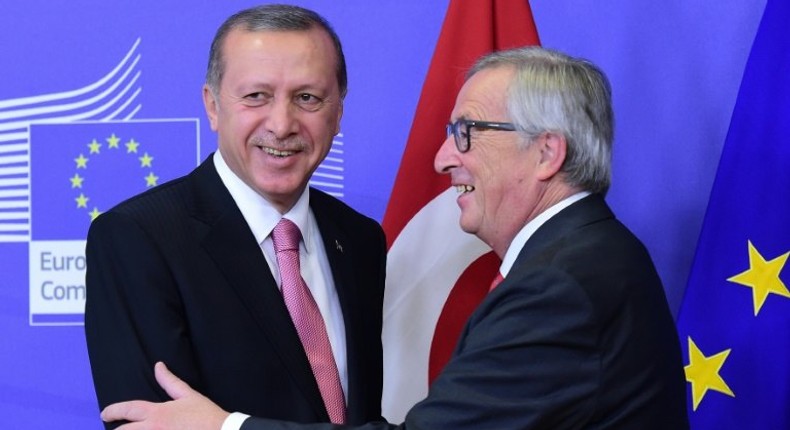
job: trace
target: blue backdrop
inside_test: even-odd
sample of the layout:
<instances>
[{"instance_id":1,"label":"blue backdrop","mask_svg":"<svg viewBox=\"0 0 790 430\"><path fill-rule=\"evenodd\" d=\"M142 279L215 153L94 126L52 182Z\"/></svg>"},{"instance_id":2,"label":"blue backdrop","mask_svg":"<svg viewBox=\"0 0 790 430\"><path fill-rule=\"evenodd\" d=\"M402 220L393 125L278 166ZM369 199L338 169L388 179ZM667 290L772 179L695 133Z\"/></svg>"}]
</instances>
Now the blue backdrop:
<instances>
[{"instance_id":1,"label":"blue backdrop","mask_svg":"<svg viewBox=\"0 0 790 430\"><path fill-rule=\"evenodd\" d=\"M0 2L0 274L0 425L4 428L47 429L101 429L89 371L80 313L82 261L78 252L91 216L124 196L184 173L215 149L215 139L206 121L200 97L209 45L216 28L229 14L256 2L238 0L177 2L172 0L103 2L84 0L65 2L30 0ZM617 124L613 184L608 199L621 219L643 239L655 259L674 312L679 306L743 70L766 0L703 2L662 2L614 0L608 2L533 0L531 4L542 45L591 59L607 72L613 85ZM350 88L334 163L343 168L318 179L353 207L381 221L447 4L447 0L343 1L301 0L298 4L317 10L333 23L343 42L348 62ZM124 169L107 169L109 157L115 157ZM117 153L112 152L113 135L118 138Z\"/></svg>"}]
</instances>

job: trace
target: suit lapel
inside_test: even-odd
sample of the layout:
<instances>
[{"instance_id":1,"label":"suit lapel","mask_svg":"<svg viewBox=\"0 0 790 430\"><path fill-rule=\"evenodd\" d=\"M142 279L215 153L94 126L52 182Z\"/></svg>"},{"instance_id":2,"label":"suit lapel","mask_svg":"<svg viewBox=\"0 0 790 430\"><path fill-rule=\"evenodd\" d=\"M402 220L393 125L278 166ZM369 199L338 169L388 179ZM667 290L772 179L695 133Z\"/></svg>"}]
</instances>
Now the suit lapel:
<instances>
[{"instance_id":1,"label":"suit lapel","mask_svg":"<svg viewBox=\"0 0 790 430\"><path fill-rule=\"evenodd\" d=\"M322 199L313 197L319 192L311 189L311 197L310 206L315 216L329 263L332 270L333 278L345 321L349 318L349 306L354 299L352 294L354 278L352 265L350 259L346 257L347 248L355 243L334 220L338 214L332 212L328 206L322 203Z\"/></svg>"},{"instance_id":2,"label":"suit lapel","mask_svg":"<svg viewBox=\"0 0 790 430\"><path fill-rule=\"evenodd\" d=\"M365 383L360 378L361 369L368 364L356 361L358 357L366 356L361 350L367 346L360 344L362 335L357 332L365 323L361 312L366 305L355 292L358 288L353 263L354 247L357 243L341 225L334 220L343 215L332 209L333 205L326 203L327 196L314 189L310 192L310 205L318 225L330 267L332 271L334 284L342 311L346 337L346 352L348 383L348 397L347 419L352 420L358 412L356 406L366 404L356 399L363 394L361 390Z\"/></svg>"},{"instance_id":3,"label":"suit lapel","mask_svg":"<svg viewBox=\"0 0 790 430\"><path fill-rule=\"evenodd\" d=\"M213 260L241 302L245 306L277 353L295 381L311 404L318 418L329 420L309 363L279 290L259 246L237 206L221 181L210 157L193 173L195 202L194 222L199 225L197 231L203 231L203 249Z\"/></svg>"}]
</instances>

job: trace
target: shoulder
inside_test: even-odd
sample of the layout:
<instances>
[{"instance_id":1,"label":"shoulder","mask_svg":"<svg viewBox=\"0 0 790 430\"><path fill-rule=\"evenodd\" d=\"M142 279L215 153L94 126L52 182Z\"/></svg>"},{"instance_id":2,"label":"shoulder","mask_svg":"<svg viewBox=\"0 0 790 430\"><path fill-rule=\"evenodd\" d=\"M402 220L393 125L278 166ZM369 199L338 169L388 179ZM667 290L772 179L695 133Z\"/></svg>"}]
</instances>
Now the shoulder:
<instances>
[{"instance_id":1,"label":"shoulder","mask_svg":"<svg viewBox=\"0 0 790 430\"><path fill-rule=\"evenodd\" d=\"M184 212L194 212L209 213L232 202L230 195L225 188L214 167L211 156L189 173L176 179L171 180L128 198L112 208L108 212L130 216L142 220L155 220L164 221L169 217L178 217Z\"/></svg>"},{"instance_id":2,"label":"shoulder","mask_svg":"<svg viewBox=\"0 0 790 430\"><path fill-rule=\"evenodd\" d=\"M89 231L89 238L94 238L98 235L105 236L127 233L141 230L154 232L160 230L170 229L177 225L182 224L189 211L187 208L191 199L190 194L189 176L184 176L167 182L130 197L98 216L91 224Z\"/></svg>"},{"instance_id":3,"label":"shoulder","mask_svg":"<svg viewBox=\"0 0 790 430\"><path fill-rule=\"evenodd\" d=\"M317 218L322 219L329 219L343 229L356 229L360 228L383 232L379 223L375 220L361 213L339 199L323 191L311 187L310 192L310 206Z\"/></svg>"},{"instance_id":4,"label":"shoulder","mask_svg":"<svg viewBox=\"0 0 790 430\"><path fill-rule=\"evenodd\" d=\"M171 214L176 211L182 210L185 203L185 199L189 194L188 177L181 177L150 189L129 198L123 201L109 210L110 213L122 214L142 219L149 218L161 218Z\"/></svg>"},{"instance_id":5,"label":"shoulder","mask_svg":"<svg viewBox=\"0 0 790 430\"><path fill-rule=\"evenodd\" d=\"M609 285L609 291L616 293L617 285L623 286L626 280L660 284L652 259L643 243L623 224L615 216L601 196L592 195L568 207L541 227L522 249L514 266L532 269L554 269L571 276L581 286L598 285Z\"/></svg>"}]
</instances>

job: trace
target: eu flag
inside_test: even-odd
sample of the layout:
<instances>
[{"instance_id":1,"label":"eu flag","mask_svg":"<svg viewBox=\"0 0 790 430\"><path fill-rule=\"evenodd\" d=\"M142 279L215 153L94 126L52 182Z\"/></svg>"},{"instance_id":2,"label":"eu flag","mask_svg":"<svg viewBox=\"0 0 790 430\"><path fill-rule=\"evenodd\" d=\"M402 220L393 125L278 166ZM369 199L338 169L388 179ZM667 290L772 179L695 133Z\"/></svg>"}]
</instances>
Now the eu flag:
<instances>
[{"instance_id":1,"label":"eu flag","mask_svg":"<svg viewBox=\"0 0 790 430\"><path fill-rule=\"evenodd\" d=\"M787 262L790 251L790 32L790 3L785 0L768 0L746 67L716 176L678 322L678 327L684 349L685 367L689 390L689 413L693 429L790 429L790 268Z\"/></svg>"},{"instance_id":2,"label":"eu flag","mask_svg":"<svg viewBox=\"0 0 790 430\"><path fill-rule=\"evenodd\" d=\"M84 240L91 221L97 216L123 200L164 182L186 174L197 165L198 143L198 122L193 119L178 120L147 120L32 124L30 128L32 240Z\"/></svg>"}]
</instances>

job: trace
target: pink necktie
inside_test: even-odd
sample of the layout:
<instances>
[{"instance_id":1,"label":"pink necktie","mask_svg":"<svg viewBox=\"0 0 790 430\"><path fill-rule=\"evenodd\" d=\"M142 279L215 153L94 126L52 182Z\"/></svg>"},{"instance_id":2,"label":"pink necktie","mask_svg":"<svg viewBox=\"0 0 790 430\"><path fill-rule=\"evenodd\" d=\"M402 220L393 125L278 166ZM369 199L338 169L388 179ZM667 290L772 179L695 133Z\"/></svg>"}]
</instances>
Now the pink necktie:
<instances>
[{"instance_id":1,"label":"pink necktie","mask_svg":"<svg viewBox=\"0 0 790 430\"><path fill-rule=\"evenodd\" d=\"M503 281L504 279L503 275L498 271L496 276L492 282L490 286L489 291L491 291Z\"/></svg>"},{"instance_id":2,"label":"pink necktie","mask_svg":"<svg viewBox=\"0 0 790 430\"><path fill-rule=\"evenodd\" d=\"M299 227L289 220L282 218L275 227L272 234L282 285L282 292L286 306L290 314L308 358L329 416L332 423L341 424L345 422L345 401L336 365L324 322L316 303L300 273L299 246L301 235Z\"/></svg>"}]
</instances>

